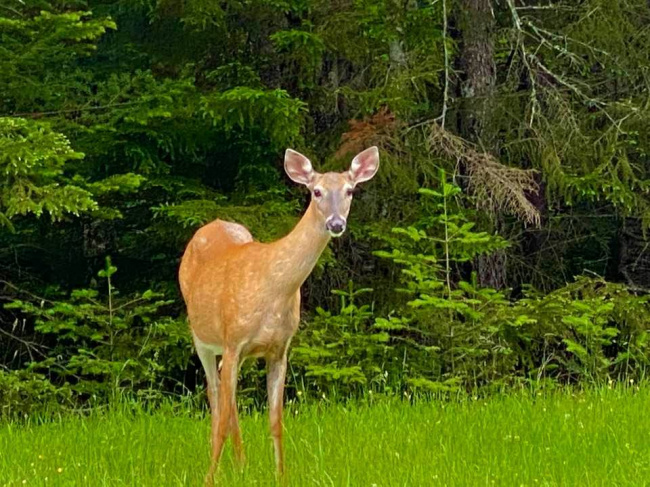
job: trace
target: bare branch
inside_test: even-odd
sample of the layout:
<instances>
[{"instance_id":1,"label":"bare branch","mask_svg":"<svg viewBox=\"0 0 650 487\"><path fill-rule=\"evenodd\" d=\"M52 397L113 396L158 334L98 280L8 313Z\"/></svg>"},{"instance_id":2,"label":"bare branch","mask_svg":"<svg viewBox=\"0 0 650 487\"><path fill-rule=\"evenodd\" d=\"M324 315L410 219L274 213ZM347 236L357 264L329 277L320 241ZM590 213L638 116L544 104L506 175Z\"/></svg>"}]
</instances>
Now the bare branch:
<instances>
[{"instance_id":1,"label":"bare branch","mask_svg":"<svg viewBox=\"0 0 650 487\"><path fill-rule=\"evenodd\" d=\"M430 129L429 139L432 151L445 158L455 159L466 166L469 181L468 190L476 199L477 206L492 213L504 211L516 216L529 225L540 226L540 215L538 209L528 199L527 194L535 194L539 193L539 187L535 179L535 171L508 167L498 161L495 157L488 153L479 151L467 141L443 129L439 124L434 122L429 125Z\"/></svg>"},{"instance_id":2,"label":"bare branch","mask_svg":"<svg viewBox=\"0 0 650 487\"><path fill-rule=\"evenodd\" d=\"M448 30L448 21L446 0L442 0L443 12L443 40L444 62L444 71L445 79L443 95L443 106L441 116L436 120L440 120L441 126L444 130L445 127L446 115L448 109L449 87L449 55L447 42Z\"/></svg>"}]
</instances>

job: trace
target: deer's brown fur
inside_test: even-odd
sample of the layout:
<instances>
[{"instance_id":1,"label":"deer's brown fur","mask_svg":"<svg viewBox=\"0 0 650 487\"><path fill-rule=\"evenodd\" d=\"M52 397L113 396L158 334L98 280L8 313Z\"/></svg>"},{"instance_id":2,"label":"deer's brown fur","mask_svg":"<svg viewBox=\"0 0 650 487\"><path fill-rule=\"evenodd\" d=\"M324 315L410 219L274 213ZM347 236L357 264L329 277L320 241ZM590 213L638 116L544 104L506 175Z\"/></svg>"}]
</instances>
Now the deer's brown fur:
<instances>
[{"instance_id":1,"label":"deer's brown fur","mask_svg":"<svg viewBox=\"0 0 650 487\"><path fill-rule=\"evenodd\" d=\"M312 201L300 221L288 235L272 243L255 242L247 229L239 224L216 220L199 229L188 244L179 268L179 279L196 348L206 373L212 417L212 461L207 481L211 483L226 437L232 435L237 458L243 462L244 456L238 422L235 396L238 371L241 363L246 357L264 357L268 365L268 387L270 419L278 471L283 472L282 431L282 405L288 346L298 327L300 316L300 287L309 275L333 234L340 235L344 229L351 202L351 190L357 183L371 179L378 167L378 153L375 147L358 154L348 172L317 174L308 159L294 151L287 151L284 168L293 180L306 185L312 192ZM216 365L216 355L222 355L222 366L220 374Z\"/></svg>"}]
</instances>

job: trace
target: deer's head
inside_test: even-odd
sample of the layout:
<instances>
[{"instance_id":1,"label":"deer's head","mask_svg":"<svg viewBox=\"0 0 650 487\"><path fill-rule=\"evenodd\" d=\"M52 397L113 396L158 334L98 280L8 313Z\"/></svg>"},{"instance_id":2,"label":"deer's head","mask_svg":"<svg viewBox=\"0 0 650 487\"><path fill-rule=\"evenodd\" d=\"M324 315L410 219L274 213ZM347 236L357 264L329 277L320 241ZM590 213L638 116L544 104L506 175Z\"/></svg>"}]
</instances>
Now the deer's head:
<instances>
[{"instance_id":1,"label":"deer's head","mask_svg":"<svg viewBox=\"0 0 650 487\"><path fill-rule=\"evenodd\" d=\"M379 153L377 147L372 147L361 152L353 159L349 170L341 173L331 172L320 174L314 170L311 163L307 157L291 149L287 149L284 162L285 170L290 178L295 182L305 185L311 192L312 202L323 220L324 228L332 237L338 237L345 231L347 218L350 208L354 189L357 184L370 180L377 172L379 165Z\"/></svg>"}]
</instances>

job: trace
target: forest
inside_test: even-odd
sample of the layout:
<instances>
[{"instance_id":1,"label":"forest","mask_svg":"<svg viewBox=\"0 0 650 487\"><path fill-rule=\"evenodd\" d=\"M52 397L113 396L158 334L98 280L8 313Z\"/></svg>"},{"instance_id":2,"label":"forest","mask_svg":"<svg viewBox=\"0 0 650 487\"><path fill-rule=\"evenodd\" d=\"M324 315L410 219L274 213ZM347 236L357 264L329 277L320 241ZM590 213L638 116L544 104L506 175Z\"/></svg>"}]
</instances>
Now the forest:
<instances>
[{"instance_id":1,"label":"forest","mask_svg":"<svg viewBox=\"0 0 650 487\"><path fill-rule=\"evenodd\" d=\"M346 401L374 397L488 395L504 391L643 382L650 360L650 2L640 0L4 0L0 14L0 418L100 407L121 394L150 405L198 398L197 407L205 407L204 375L193 349L177 279L180 258L195 230L216 218L244 224L258 241L271 242L289 233L308 205L308 193L289 179L282 168L286 148L308 155L318 172L345 170L358 152L377 145L382 163L376 177L356 190L346 233L329 244L302 290L302 321L289 353L287 401ZM238 401L253 411L266 401L264 365L252 360L243 365Z\"/></svg>"},{"instance_id":2,"label":"forest","mask_svg":"<svg viewBox=\"0 0 650 487\"><path fill-rule=\"evenodd\" d=\"M330 241L301 289L301 322L289 349L285 390L288 471L294 485L641 485L650 475L647 371L650 364L650 2L646 0L2 0L0 10L0 485L200 485L208 463L209 410L205 375L193 343L179 283L181 257L196 230L216 219L243 224L258 242L273 242L291 232L309 206L310 193L285 172L285 150L294 149L309 158L317 172L346 171L357 154L375 146L381 162L375 178L355 188L345 234ZM273 451L266 431L267 371L263 361L248 360L241 366L237 396L250 465L240 473L228 448L220 475L230 484L273 485Z\"/></svg>"}]
</instances>

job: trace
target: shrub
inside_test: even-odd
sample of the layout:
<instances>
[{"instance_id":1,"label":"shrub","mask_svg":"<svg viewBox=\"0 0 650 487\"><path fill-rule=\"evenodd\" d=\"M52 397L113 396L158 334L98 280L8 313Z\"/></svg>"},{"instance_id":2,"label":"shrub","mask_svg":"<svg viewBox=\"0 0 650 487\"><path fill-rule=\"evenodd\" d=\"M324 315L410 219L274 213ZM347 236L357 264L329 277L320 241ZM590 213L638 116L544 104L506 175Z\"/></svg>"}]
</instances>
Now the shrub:
<instances>
[{"instance_id":1,"label":"shrub","mask_svg":"<svg viewBox=\"0 0 650 487\"><path fill-rule=\"evenodd\" d=\"M104 294L96 289L75 290L63 299L54 301L15 300L5 305L5 309L16 310L33 322L35 333L51 344L44 359L30 363L27 370L7 374L2 378L14 391L9 398L10 408L27 411L31 406L15 398L29 398L34 392L61 399L63 393L70 401L103 401L118 393L126 392L153 398L159 396L166 390L173 390L175 384L168 384L174 373L187 367L191 352L190 339L183 321L165 316L165 308L174 302L151 290L129 297L121 297L112 284L112 276L117 270L107 258L105 268L97 274L106 284ZM18 384L12 379L28 372L32 373L26 382Z\"/></svg>"}]
</instances>

